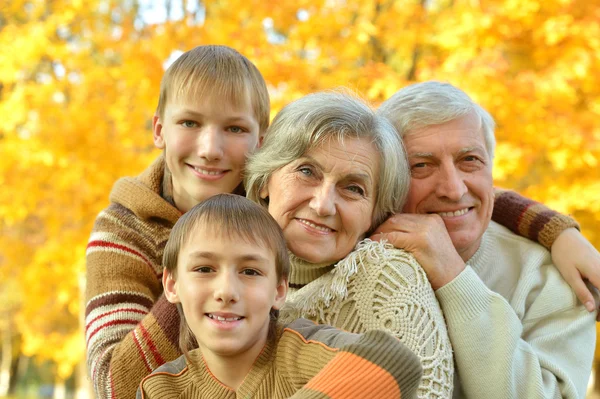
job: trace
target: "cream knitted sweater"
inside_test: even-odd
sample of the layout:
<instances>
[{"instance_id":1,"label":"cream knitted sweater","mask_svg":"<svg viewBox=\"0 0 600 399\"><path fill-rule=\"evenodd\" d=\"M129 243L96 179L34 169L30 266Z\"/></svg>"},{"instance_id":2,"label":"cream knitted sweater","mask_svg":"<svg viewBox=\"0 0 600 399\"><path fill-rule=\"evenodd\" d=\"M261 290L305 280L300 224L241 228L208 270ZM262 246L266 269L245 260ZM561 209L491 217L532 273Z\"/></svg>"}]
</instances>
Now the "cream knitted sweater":
<instances>
[{"instance_id":1,"label":"cream knitted sweater","mask_svg":"<svg viewBox=\"0 0 600 399\"><path fill-rule=\"evenodd\" d=\"M467 268L452 281L435 292L442 306L453 346L460 381L455 384L454 398L540 398L584 398L591 369L596 337L595 314L587 311L552 263L550 253L539 245L516 235L498 224L491 222L476 253L467 263Z\"/></svg>"},{"instance_id":2,"label":"cream knitted sweater","mask_svg":"<svg viewBox=\"0 0 600 399\"><path fill-rule=\"evenodd\" d=\"M348 331L358 333L374 329L384 330L392 334L419 356L423 369L423 377L418 390L418 398L449 398L452 394L454 369L451 346L441 310L425 273L413 256L402 250L395 249L389 243L380 243L366 239L359 243L354 251L334 266L309 264L296 257L291 257L290 289L286 303L281 313L282 322L301 317L309 318L319 323L329 324Z\"/></svg>"}]
</instances>

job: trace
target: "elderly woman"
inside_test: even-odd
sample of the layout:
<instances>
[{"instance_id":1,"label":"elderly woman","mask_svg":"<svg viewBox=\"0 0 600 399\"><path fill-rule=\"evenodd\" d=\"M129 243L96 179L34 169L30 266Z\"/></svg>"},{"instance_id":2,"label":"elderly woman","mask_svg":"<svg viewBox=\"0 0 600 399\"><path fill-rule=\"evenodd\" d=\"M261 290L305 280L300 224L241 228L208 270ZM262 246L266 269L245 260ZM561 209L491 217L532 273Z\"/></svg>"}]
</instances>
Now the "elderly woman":
<instances>
[{"instance_id":1,"label":"elderly woman","mask_svg":"<svg viewBox=\"0 0 600 399\"><path fill-rule=\"evenodd\" d=\"M419 397L451 397L454 371L452 353L442 313L424 271L411 255L390 245L365 239L371 231L395 211L402 208L409 186L409 171L402 144L394 128L384 119L376 115L365 103L347 94L330 92L309 95L286 106L275 118L259 151L251 157L247 167L246 185L248 197L264 205L282 228L291 254L290 293L287 306L282 310L282 319L305 317L354 332L363 332L370 329L383 329L395 335L421 358L424 374L418 393Z\"/></svg>"}]
</instances>

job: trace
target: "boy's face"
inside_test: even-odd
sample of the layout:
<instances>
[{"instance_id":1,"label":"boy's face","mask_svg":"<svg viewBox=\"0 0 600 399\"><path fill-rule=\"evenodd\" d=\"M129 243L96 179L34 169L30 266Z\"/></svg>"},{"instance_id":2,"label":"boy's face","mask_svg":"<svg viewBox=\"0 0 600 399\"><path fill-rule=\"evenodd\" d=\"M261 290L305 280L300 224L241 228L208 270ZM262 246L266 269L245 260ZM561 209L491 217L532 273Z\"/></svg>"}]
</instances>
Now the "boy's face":
<instances>
[{"instance_id":1,"label":"boy's face","mask_svg":"<svg viewBox=\"0 0 600 399\"><path fill-rule=\"evenodd\" d=\"M261 245L247 242L241 239L230 239L225 236L216 236L209 228L197 227L190 234L189 240L182 248L179 254L176 279L165 270L163 281L166 298L173 303L181 303L188 324L195 336L206 360L216 357L235 357L253 362L263 348L267 338L270 320L270 312L272 308L278 309L283 305L287 291L287 281L278 281L276 273L274 252Z\"/></svg>"},{"instance_id":2,"label":"boy's face","mask_svg":"<svg viewBox=\"0 0 600 399\"><path fill-rule=\"evenodd\" d=\"M166 163L172 174L174 201L180 211L186 212L198 203L216 194L232 192L241 182L247 155L253 151L259 143L259 125L247 100L245 107L237 108L216 98L208 98L195 101L174 100L167 103L163 118L155 116L153 120L154 143L157 148L165 150Z\"/></svg>"}]
</instances>

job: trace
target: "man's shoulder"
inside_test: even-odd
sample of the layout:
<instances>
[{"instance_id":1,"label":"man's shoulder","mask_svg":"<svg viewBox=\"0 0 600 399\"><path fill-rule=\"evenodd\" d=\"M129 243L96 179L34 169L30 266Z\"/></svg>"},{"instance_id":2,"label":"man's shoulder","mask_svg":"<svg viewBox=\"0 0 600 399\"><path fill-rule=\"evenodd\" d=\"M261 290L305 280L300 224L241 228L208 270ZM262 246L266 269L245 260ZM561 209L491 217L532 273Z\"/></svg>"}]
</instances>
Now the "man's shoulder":
<instances>
[{"instance_id":1,"label":"man's shoulder","mask_svg":"<svg viewBox=\"0 0 600 399\"><path fill-rule=\"evenodd\" d=\"M538 243L529 239L516 234L505 227L493 221L491 221L485 233L489 245L497 251L506 251L529 258L532 257L539 258L541 262L548 263L552 263L550 252L544 247Z\"/></svg>"},{"instance_id":2,"label":"man's shoulder","mask_svg":"<svg viewBox=\"0 0 600 399\"><path fill-rule=\"evenodd\" d=\"M526 308L516 310L524 312L527 307L527 319L534 320L545 317L548 313L559 312L572 308L578 304L573 291L560 274L553 262L549 251L539 244L519 236L492 221L486 233L489 235L487 244L491 250L487 256L491 259L495 256L494 267L503 269L505 274L496 276L502 281L495 283L501 285L505 278L511 280L508 276L512 275L515 279L511 297L511 304L519 303Z\"/></svg>"}]
</instances>

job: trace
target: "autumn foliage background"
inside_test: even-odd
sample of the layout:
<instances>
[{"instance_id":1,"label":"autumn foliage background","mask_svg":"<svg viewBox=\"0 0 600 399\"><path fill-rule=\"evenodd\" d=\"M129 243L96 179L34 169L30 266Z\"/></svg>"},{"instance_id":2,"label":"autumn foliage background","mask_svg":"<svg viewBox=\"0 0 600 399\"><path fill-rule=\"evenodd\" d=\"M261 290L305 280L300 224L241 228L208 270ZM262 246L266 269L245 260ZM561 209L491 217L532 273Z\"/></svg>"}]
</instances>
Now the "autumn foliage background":
<instances>
[{"instance_id":1,"label":"autumn foliage background","mask_svg":"<svg viewBox=\"0 0 600 399\"><path fill-rule=\"evenodd\" d=\"M410 82L434 79L451 82L463 89L492 113L498 123L495 168L496 185L511 188L577 218L584 234L600 249L600 3L596 0L303 0L137 1L133 0L45 1L0 1L0 335L12 354L12 365L18 355L51 361L58 379L67 379L85 353L80 320L82 308L80 290L84 282L85 248L95 216L108 202L108 193L117 177L137 174L160 153L151 144L151 122L166 61L200 44L225 44L235 48L255 62L269 85L274 113L291 100L316 90L347 86L364 94L376 105Z\"/></svg>"}]
</instances>

